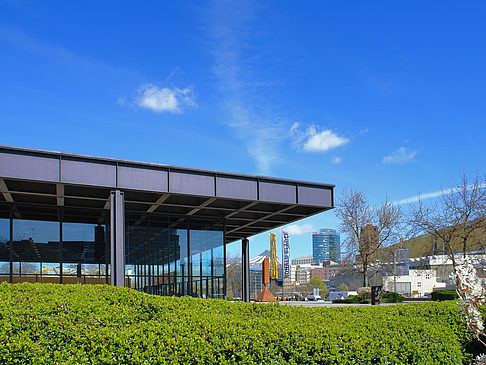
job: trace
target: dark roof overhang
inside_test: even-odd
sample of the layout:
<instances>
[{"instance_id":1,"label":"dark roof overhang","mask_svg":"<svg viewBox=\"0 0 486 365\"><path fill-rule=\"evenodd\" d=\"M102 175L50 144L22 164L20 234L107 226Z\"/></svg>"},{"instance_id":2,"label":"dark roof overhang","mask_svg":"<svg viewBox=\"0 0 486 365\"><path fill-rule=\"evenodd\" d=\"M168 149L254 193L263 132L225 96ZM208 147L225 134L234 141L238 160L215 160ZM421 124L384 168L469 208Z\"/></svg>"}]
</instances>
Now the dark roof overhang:
<instances>
[{"instance_id":1,"label":"dark roof overhang","mask_svg":"<svg viewBox=\"0 0 486 365\"><path fill-rule=\"evenodd\" d=\"M208 170L197 169L158 164L14 147L0 145L0 203L0 214L5 214L5 202L15 206L14 215L26 219L56 219L56 208L62 206L68 217L82 211L85 219L92 213L92 219L96 220L109 209L109 193L116 188L124 191L127 212L134 216L145 216L154 213L177 216L189 216L195 218L208 218L224 220L227 243L273 229L333 208L333 191L334 185Z\"/></svg>"}]
</instances>

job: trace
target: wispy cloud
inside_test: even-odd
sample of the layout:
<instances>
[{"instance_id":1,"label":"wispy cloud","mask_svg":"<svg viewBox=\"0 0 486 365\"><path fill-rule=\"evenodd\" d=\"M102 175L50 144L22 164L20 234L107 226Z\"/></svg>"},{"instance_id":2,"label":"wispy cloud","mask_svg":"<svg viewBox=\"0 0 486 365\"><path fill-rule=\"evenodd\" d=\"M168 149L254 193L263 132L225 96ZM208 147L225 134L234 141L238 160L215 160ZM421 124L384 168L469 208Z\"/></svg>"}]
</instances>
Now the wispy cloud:
<instances>
[{"instance_id":1,"label":"wispy cloud","mask_svg":"<svg viewBox=\"0 0 486 365\"><path fill-rule=\"evenodd\" d=\"M98 75L102 75L104 80L113 78L118 81L121 79L128 80L139 79L143 76L137 71L123 67L106 63L98 59L79 55L60 45L43 41L43 40L33 37L16 28L7 26L0 26L0 41L5 42L18 49L33 56L37 63L45 62L55 68L58 72L62 71L73 78L82 78L84 82L87 79L98 80Z\"/></svg>"},{"instance_id":2,"label":"wispy cloud","mask_svg":"<svg viewBox=\"0 0 486 365\"><path fill-rule=\"evenodd\" d=\"M459 190L458 186L453 188L443 189L434 192L428 193L420 194L407 198L395 201L392 203L401 205L402 204L408 204L415 203L421 200L424 201L422 200L434 199L446 194L459 191ZM486 188L486 183L482 183L484 184L479 184L480 188ZM467 188L468 190L473 188L475 186L471 185L470 184Z\"/></svg>"},{"instance_id":3,"label":"wispy cloud","mask_svg":"<svg viewBox=\"0 0 486 365\"><path fill-rule=\"evenodd\" d=\"M334 164L340 164L342 162L342 158L337 156L336 156L330 161Z\"/></svg>"},{"instance_id":4,"label":"wispy cloud","mask_svg":"<svg viewBox=\"0 0 486 365\"><path fill-rule=\"evenodd\" d=\"M387 164L396 164L405 163L410 161L417 155L417 151L415 150L411 150L407 148L402 146L396 150L391 153L391 154L384 157L383 158L382 163Z\"/></svg>"},{"instance_id":5,"label":"wispy cloud","mask_svg":"<svg viewBox=\"0 0 486 365\"><path fill-rule=\"evenodd\" d=\"M335 132L329 129L320 130L319 126L313 125L302 129L300 123L296 122L290 127L289 134L293 140L293 144L296 148L301 149L307 152L327 152L329 151L345 145L350 141L348 138L340 136Z\"/></svg>"},{"instance_id":6,"label":"wispy cloud","mask_svg":"<svg viewBox=\"0 0 486 365\"><path fill-rule=\"evenodd\" d=\"M285 231L292 235L300 235L308 233L313 232L315 231L315 227L311 224L305 223L306 224L297 225L299 224L290 225L284 228Z\"/></svg>"},{"instance_id":7,"label":"wispy cloud","mask_svg":"<svg viewBox=\"0 0 486 365\"><path fill-rule=\"evenodd\" d=\"M264 60L261 54L256 53L252 45L256 42L260 41L262 20L259 13L262 4L249 0L236 2L222 1L214 1L209 12L209 23L208 30L211 40L209 49L214 59L213 71L216 79L223 106L227 114L226 124L245 145L249 155L255 160L259 173L266 174L270 173L273 164L280 160L280 145L286 133L286 123L281 115L278 104L271 97L276 93L272 86L272 75L266 74L259 74L259 66Z\"/></svg>"},{"instance_id":8,"label":"wispy cloud","mask_svg":"<svg viewBox=\"0 0 486 365\"><path fill-rule=\"evenodd\" d=\"M395 204L400 204L398 205L404 204L415 203L419 201L420 200L425 200L437 198L449 192L450 192L450 188L449 190L441 190L430 193L420 194L407 198L392 202Z\"/></svg>"},{"instance_id":9,"label":"wispy cloud","mask_svg":"<svg viewBox=\"0 0 486 365\"><path fill-rule=\"evenodd\" d=\"M174 87L175 88L163 87L158 87L152 84L147 84L141 86L138 90L138 94L135 98L135 102L139 107L160 113L164 112L175 113L182 113L184 107L188 106L192 107L196 107L195 97L192 86L181 89Z\"/></svg>"}]
</instances>

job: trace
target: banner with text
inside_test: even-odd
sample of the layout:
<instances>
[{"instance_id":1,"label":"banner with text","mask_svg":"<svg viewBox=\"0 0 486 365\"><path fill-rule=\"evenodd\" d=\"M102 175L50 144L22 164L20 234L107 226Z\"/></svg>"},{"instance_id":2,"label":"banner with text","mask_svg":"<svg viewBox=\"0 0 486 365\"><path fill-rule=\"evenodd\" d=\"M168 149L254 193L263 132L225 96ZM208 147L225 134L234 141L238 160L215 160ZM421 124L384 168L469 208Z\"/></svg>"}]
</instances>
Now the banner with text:
<instances>
[{"instance_id":1,"label":"banner with text","mask_svg":"<svg viewBox=\"0 0 486 365\"><path fill-rule=\"evenodd\" d=\"M283 280L290 280L291 278L290 261L290 250L289 233L282 230L282 248L283 258L282 256L283 262Z\"/></svg>"},{"instance_id":2,"label":"banner with text","mask_svg":"<svg viewBox=\"0 0 486 365\"><path fill-rule=\"evenodd\" d=\"M270 253L271 275L271 279L277 279L278 277L277 261L276 236L274 233L270 233Z\"/></svg>"}]
</instances>

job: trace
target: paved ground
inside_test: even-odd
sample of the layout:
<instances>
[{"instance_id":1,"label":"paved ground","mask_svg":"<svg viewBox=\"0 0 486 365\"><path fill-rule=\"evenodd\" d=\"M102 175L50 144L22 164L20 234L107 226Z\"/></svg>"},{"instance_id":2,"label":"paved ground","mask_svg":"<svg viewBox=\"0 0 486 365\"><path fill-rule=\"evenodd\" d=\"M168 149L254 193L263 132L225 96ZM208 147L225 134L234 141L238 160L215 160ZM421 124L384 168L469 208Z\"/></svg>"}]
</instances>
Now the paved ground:
<instances>
[{"instance_id":1,"label":"paved ground","mask_svg":"<svg viewBox=\"0 0 486 365\"><path fill-rule=\"evenodd\" d=\"M350 306L361 307L372 306L369 304L358 304L334 303L327 301L289 301L287 302L280 302L281 305L301 306L308 307L339 307ZM401 304L405 304L410 303L405 301L406 302L400 303L383 303L379 305L381 306L387 306Z\"/></svg>"}]
</instances>

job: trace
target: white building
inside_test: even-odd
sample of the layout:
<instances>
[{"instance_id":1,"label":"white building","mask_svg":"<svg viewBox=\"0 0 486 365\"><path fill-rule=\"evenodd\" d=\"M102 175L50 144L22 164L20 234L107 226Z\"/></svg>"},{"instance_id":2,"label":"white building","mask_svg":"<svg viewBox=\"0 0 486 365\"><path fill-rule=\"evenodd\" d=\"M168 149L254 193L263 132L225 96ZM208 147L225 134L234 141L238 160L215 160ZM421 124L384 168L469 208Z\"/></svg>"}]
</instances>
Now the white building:
<instances>
[{"instance_id":1,"label":"white building","mask_svg":"<svg viewBox=\"0 0 486 365\"><path fill-rule=\"evenodd\" d=\"M297 283L298 284L303 284L307 283L310 279L311 277L311 273L312 269L318 268L322 268L322 264L302 264L300 265L291 265L291 281L293 281Z\"/></svg>"},{"instance_id":2,"label":"white building","mask_svg":"<svg viewBox=\"0 0 486 365\"><path fill-rule=\"evenodd\" d=\"M436 289L446 287L446 283L437 281L436 270L432 269L419 269L421 270L411 269L409 271L409 275L403 276L383 276L383 288L385 291L396 292L413 297L422 297L429 294Z\"/></svg>"}]
</instances>

